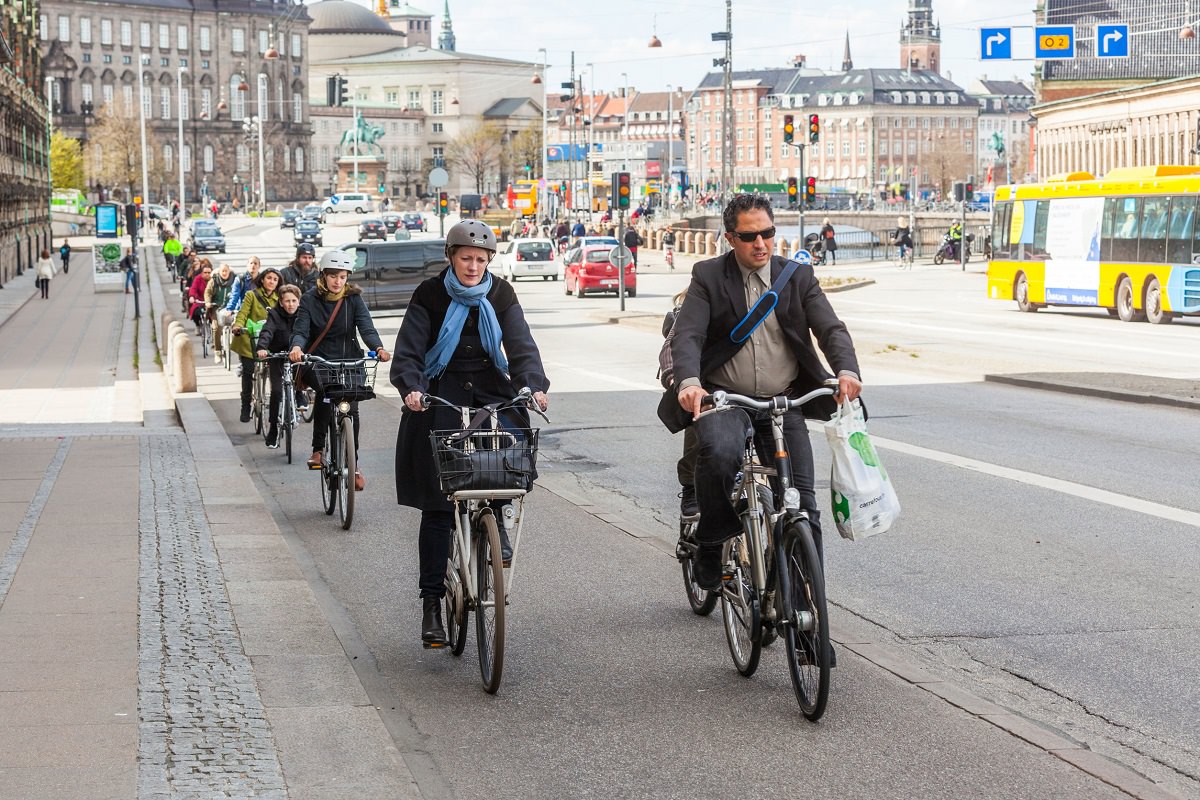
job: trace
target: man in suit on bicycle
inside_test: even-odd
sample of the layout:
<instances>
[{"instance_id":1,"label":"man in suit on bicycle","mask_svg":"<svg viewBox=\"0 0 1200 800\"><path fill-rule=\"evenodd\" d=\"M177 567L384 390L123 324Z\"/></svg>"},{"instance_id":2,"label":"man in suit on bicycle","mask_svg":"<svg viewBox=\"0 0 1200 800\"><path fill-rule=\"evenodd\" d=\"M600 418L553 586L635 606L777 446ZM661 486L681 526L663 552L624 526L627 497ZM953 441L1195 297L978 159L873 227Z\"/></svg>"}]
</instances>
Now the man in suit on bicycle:
<instances>
[{"instance_id":1,"label":"man in suit on bicycle","mask_svg":"<svg viewBox=\"0 0 1200 800\"><path fill-rule=\"evenodd\" d=\"M814 336L838 379L837 401L856 398L862 389L852 338L824 295L811 266L803 263L778 290L778 302L768 314L769 301L758 307L749 324L740 326L757 301L769 292L789 261L772 255L775 231L770 203L764 196L736 195L723 212L724 235L732 250L724 255L697 263L676 323L672 349L680 414L676 425L692 424L700 442L694 481L701 513L696 533L699 549L693 568L699 586L713 591L721 586L721 544L741 532L741 522L729 498L742 462L746 438L755 433L762 462L772 462L769 417L754 419L744 410L733 408L701 415L701 399L718 389L761 399L782 395L797 397L821 386L830 376L812 343ZM784 431L791 457L794 485L801 493L801 507L808 511L817 548L821 552L821 533L814 489L814 469L805 415L828 418L835 408L834 398L824 397L785 417ZM735 328L745 332L756 319L762 320L745 339L733 333Z\"/></svg>"}]
</instances>

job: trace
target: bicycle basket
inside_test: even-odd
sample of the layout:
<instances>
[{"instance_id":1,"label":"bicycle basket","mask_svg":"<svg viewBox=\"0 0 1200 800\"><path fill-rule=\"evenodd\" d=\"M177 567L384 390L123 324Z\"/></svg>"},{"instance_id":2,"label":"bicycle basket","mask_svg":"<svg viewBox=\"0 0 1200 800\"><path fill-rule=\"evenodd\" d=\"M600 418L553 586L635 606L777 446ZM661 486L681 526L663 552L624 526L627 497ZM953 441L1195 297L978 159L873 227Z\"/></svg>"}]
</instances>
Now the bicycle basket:
<instances>
[{"instance_id":1,"label":"bicycle basket","mask_svg":"<svg viewBox=\"0 0 1200 800\"><path fill-rule=\"evenodd\" d=\"M539 429L523 429L518 431L492 430L473 431L453 430L432 431L430 435L441 490L448 495L458 491L479 490L530 490L536 475L536 464Z\"/></svg>"},{"instance_id":2,"label":"bicycle basket","mask_svg":"<svg viewBox=\"0 0 1200 800\"><path fill-rule=\"evenodd\" d=\"M368 400L376 397L373 388L376 376L377 362L369 362L362 364L323 364L312 362L310 375L316 384L315 388L332 402Z\"/></svg>"}]
</instances>

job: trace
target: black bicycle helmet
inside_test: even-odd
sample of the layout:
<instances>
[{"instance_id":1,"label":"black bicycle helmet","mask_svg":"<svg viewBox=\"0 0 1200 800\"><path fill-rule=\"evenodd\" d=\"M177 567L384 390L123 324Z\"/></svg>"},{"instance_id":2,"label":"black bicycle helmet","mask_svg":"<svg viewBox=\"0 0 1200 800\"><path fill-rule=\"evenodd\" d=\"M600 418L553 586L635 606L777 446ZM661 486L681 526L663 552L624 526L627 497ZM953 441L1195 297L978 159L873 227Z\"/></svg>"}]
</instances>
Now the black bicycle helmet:
<instances>
[{"instance_id":1,"label":"black bicycle helmet","mask_svg":"<svg viewBox=\"0 0 1200 800\"><path fill-rule=\"evenodd\" d=\"M307 255L315 257L315 247L310 242L305 242L298 245L296 251L296 257L300 257L302 255Z\"/></svg>"},{"instance_id":2,"label":"black bicycle helmet","mask_svg":"<svg viewBox=\"0 0 1200 800\"><path fill-rule=\"evenodd\" d=\"M459 246L469 246L478 247L490 251L494 255L497 249L496 237L488 225L478 220L468 219L455 224L446 234L446 257L450 258L451 248Z\"/></svg>"}]
</instances>

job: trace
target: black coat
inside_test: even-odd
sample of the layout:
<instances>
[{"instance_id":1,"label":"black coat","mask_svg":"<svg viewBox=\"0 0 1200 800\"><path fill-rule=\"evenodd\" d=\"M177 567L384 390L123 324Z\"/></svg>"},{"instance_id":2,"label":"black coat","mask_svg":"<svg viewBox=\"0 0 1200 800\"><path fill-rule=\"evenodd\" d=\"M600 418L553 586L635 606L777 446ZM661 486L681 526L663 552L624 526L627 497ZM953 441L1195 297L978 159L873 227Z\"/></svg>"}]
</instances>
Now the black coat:
<instances>
[{"instance_id":1,"label":"black coat","mask_svg":"<svg viewBox=\"0 0 1200 800\"><path fill-rule=\"evenodd\" d=\"M824 225L820 232L825 251L833 252L837 250L837 246L834 229L832 225Z\"/></svg>"},{"instance_id":2,"label":"black coat","mask_svg":"<svg viewBox=\"0 0 1200 800\"><path fill-rule=\"evenodd\" d=\"M692 280L675 322L671 351L676 382L697 377L706 390L721 388L712 383L713 374L741 348L728 335L747 312L744 281L733 254L729 254L697 263L693 269ZM798 396L818 388L830 377L812 344L813 334L835 374L847 369L861 375L850 335L823 293L811 265L801 265L780 292L780 300L774 311L787 341L799 364L799 373L788 394ZM689 418L672 396L660 403L660 419L668 412L674 414L675 428L666 417L663 422L675 430L687 424ZM806 416L828 419L836 408L833 398L822 397L805 407ZM787 263L787 259L775 255L771 261L772 284Z\"/></svg>"},{"instance_id":3,"label":"black coat","mask_svg":"<svg viewBox=\"0 0 1200 800\"><path fill-rule=\"evenodd\" d=\"M431 380L424 377L425 355L434 345L452 301L443 284L446 270L418 286L407 309L397 338L389 379L404 397L414 390L436 395L453 403L475 407L510 400L524 386L544 393L549 387L539 353L512 286L496 275L487 297L500 323L504 351L510 367L508 377L495 367L482 345L478 322L478 308L470 310L457 347L445 372ZM436 406L423 412L403 411L397 438L395 469L398 503L423 510L450 508L437 482L429 435L432 430L461 428L461 417L453 410ZM520 425L528 426L527 415L521 414Z\"/></svg>"},{"instance_id":4,"label":"black coat","mask_svg":"<svg viewBox=\"0 0 1200 800\"><path fill-rule=\"evenodd\" d=\"M258 337L255 350L265 350L270 353L287 352L291 347L291 341L294 325L298 316L298 312L288 315L280 304L268 310L267 317Z\"/></svg>"},{"instance_id":5,"label":"black coat","mask_svg":"<svg viewBox=\"0 0 1200 800\"><path fill-rule=\"evenodd\" d=\"M304 293L313 290L316 286L317 279L319 276L319 271L315 266L309 270L307 274L301 275L301 270L294 259L281 273L281 280L280 287L286 284L291 284L296 286Z\"/></svg>"},{"instance_id":6,"label":"black coat","mask_svg":"<svg viewBox=\"0 0 1200 800\"><path fill-rule=\"evenodd\" d=\"M362 358L363 354L356 333L361 335L363 342L373 351L383 347L382 340L373 324L370 314L359 287L347 283L344 303L328 332L311 354L330 360L345 360ZM307 352L308 343L316 340L330 319L337 301L324 300L317 288L302 295L292 331L290 347L299 347Z\"/></svg>"}]
</instances>

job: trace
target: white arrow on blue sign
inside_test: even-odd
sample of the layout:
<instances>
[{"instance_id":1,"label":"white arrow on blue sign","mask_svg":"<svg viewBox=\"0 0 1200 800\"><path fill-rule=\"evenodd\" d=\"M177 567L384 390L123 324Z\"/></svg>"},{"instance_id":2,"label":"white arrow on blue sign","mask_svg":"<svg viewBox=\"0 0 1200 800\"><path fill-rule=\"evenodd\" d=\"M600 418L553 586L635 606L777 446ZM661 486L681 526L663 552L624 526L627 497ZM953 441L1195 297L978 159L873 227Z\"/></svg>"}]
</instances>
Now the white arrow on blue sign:
<instances>
[{"instance_id":1,"label":"white arrow on blue sign","mask_svg":"<svg viewBox=\"0 0 1200 800\"><path fill-rule=\"evenodd\" d=\"M1125 58L1130 56L1130 45L1129 26L1125 24L1100 24L1095 27L1096 56L1103 58Z\"/></svg>"},{"instance_id":2,"label":"white arrow on blue sign","mask_svg":"<svg viewBox=\"0 0 1200 800\"><path fill-rule=\"evenodd\" d=\"M980 59L985 60L1012 60L1012 28L980 28Z\"/></svg>"}]
</instances>

